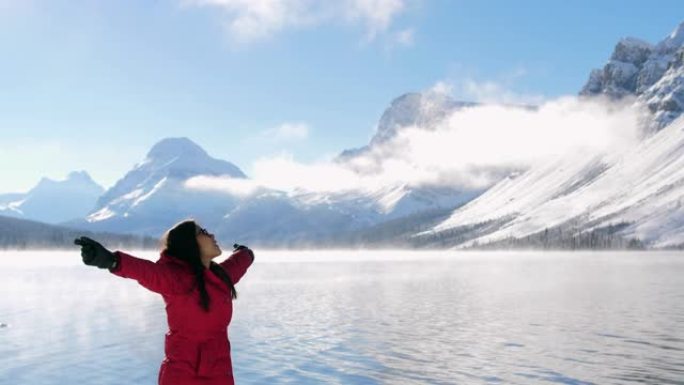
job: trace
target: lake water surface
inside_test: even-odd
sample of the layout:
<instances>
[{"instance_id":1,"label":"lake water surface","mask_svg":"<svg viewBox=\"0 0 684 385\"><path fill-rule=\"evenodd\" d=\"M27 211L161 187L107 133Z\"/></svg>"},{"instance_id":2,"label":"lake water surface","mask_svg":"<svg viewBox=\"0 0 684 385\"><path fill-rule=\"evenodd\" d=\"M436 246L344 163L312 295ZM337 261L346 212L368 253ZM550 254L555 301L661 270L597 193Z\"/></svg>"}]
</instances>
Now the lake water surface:
<instances>
[{"instance_id":1,"label":"lake water surface","mask_svg":"<svg viewBox=\"0 0 684 385\"><path fill-rule=\"evenodd\" d=\"M317 252L257 252L257 260L239 284L233 321L229 329L236 384L584 384L684 384L684 253L408 252L325 251ZM156 384L166 326L163 300L136 283L81 264L79 252L0 252L0 384ZM143 252L134 255L156 260L155 253Z\"/></svg>"}]
</instances>

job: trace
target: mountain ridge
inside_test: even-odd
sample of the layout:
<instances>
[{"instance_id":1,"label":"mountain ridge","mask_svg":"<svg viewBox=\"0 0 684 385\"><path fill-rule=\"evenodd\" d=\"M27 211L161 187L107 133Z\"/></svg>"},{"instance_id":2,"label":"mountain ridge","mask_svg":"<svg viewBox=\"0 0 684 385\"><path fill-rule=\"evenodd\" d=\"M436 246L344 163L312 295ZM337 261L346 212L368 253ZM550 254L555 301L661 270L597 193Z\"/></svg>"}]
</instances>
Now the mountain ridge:
<instances>
[{"instance_id":1,"label":"mountain ridge","mask_svg":"<svg viewBox=\"0 0 684 385\"><path fill-rule=\"evenodd\" d=\"M56 224L76 218L85 216L92 208L97 199L105 190L93 180L86 171L73 171L63 180L55 180L48 178L41 178L39 182L26 193L4 194L5 201L0 200L0 215L7 215L19 218L30 219L48 223ZM54 204L59 201L59 205Z\"/></svg>"}]
</instances>

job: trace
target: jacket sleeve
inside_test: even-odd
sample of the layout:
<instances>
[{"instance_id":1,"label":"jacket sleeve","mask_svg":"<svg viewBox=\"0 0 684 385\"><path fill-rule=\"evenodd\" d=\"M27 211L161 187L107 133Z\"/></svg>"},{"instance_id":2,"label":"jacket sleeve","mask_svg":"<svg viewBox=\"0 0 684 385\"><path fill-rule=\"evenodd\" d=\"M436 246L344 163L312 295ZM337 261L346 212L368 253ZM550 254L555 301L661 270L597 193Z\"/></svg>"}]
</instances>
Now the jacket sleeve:
<instances>
[{"instance_id":1,"label":"jacket sleeve","mask_svg":"<svg viewBox=\"0 0 684 385\"><path fill-rule=\"evenodd\" d=\"M236 251L228 258L220 264L230 277L233 284L237 283L245 273L248 268L254 261L254 254L252 250L248 249L242 249Z\"/></svg>"},{"instance_id":2,"label":"jacket sleeve","mask_svg":"<svg viewBox=\"0 0 684 385\"><path fill-rule=\"evenodd\" d=\"M137 280L140 285L154 292L162 294L177 294L185 292L191 289L191 283L186 279L172 266L166 265L135 257L120 251L114 251L118 262L115 268L110 270L111 273L118 276Z\"/></svg>"}]
</instances>

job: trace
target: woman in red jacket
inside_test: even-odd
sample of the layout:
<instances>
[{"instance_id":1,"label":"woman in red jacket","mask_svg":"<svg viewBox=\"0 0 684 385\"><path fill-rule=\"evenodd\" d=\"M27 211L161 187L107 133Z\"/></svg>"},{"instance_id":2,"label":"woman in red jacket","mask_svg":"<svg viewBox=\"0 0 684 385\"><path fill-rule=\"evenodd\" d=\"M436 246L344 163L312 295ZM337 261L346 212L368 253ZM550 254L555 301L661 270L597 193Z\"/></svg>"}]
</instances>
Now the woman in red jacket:
<instances>
[{"instance_id":1,"label":"woman in red jacket","mask_svg":"<svg viewBox=\"0 0 684 385\"><path fill-rule=\"evenodd\" d=\"M158 261L153 262L135 257L120 251L110 252L99 243L86 237L76 238L75 243L81 246L81 255L85 264L107 269L117 276L134 279L149 290L161 294L165 302L169 329L165 339L165 357L161 365L158 381L160 385L234 385L227 328L232 316L232 300L236 298L235 286L253 262L254 254L248 247L236 245L233 254L223 262L217 264L211 260L223 253L212 235L190 219L177 224L163 236L164 247Z\"/></svg>"}]
</instances>

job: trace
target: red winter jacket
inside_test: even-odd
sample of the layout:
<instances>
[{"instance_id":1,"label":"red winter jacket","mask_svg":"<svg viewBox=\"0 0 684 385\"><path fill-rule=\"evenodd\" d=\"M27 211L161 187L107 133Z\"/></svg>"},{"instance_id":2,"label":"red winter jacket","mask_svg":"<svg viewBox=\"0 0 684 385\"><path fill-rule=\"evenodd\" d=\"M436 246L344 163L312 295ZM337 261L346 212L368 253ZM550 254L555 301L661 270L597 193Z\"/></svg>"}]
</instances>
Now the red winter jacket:
<instances>
[{"instance_id":1,"label":"red winter jacket","mask_svg":"<svg viewBox=\"0 0 684 385\"><path fill-rule=\"evenodd\" d=\"M205 269L205 286L210 298L209 311L205 313L200 304L199 289L195 287L195 276L187 263L164 253L156 263L142 259L117 251L119 263L112 273L121 277L134 279L149 290L161 294L166 304L167 319L169 328L165 340L165 357L161 365L158 380L160 385L230 385L234 384L227 328L232 318L232 300L230 290L224 282L208 269ZM237 251L220 264L231 279L236 285L253 261L253 253L247 249Z\"/></svg>"}]
</instances>

